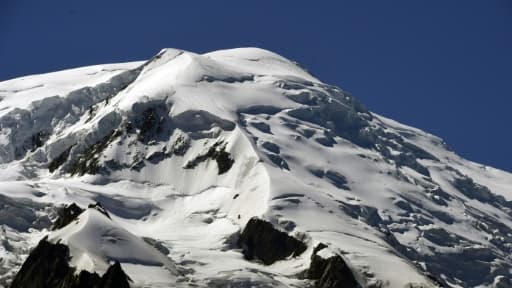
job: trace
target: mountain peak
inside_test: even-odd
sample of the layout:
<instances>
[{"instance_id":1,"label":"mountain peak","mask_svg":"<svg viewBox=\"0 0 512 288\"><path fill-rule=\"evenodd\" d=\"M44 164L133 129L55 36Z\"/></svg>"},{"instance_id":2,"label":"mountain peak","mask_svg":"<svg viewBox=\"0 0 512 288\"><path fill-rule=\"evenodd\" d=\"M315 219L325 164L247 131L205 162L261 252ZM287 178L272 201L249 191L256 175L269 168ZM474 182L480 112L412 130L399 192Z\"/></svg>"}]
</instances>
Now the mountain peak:
<instances>
[{"instance_id":1,"label":"mountain peak","mask_svg":"<svg viewBox=\"0 0 512 288\"><path fill-rule=\"evenodd\" d=\"M4 259L11 259L5 279L11 279L27 253L19 245L31 246L46 233L58 205L74 203L82 207L99 202L110 218L93 208L87 209L74 220L56 222L48 240L68 246L71 267L102 275L115 260L136 286L196 285L202 287L240 285L271 287L306 287L315 283L320 287L339 287L341 279L349 279L353 287L456 287L502 285L511 275L512 263L509 258L512 228L512 175L496 169L484 169L449 150L440 138L381 116L369 110L353 96L340 88L321 82L291 61L274 53L258 48L238 48L201 54L166 48L147 61L87 67L0 82L0 180L4 187L0 204L4 205Z\"/></svg>"}]
</instances>

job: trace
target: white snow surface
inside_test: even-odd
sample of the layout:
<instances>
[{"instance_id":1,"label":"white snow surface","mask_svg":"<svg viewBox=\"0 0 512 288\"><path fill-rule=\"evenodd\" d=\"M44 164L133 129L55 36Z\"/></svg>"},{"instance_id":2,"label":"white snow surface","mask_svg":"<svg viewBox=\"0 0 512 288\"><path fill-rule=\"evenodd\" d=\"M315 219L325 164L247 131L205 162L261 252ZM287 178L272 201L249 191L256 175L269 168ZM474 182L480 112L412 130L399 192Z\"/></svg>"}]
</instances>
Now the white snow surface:
<instances>
[{"instance_id":1,"label":"white snow surface","mask_svg":"<svg viewBox=\"0 0 512 288\"><path fill-rule=\"evenodd\" d=\"M427 272L449 287L490 287L511 278L512 220L512 177L510 173L468 161L455 154L438 137L367 111L348 93L339 88L325 84L294 63L274 53L259 48L240 48L201 54L166 48L148 61L94 66L19 78L0 83L0 194L16 201L27 199L44 206L36 213L54 218L53 207L74 202L83 207L98 201L109 211L112 220L93 209L87 209L76 221L57 231L35 226L24 232L0 217L4 229L0 251L0 284L7 285L32 247L47 233L51 241L68 244L72 257L70 265L102 274L113 260L119 260L136 287L165 287L172 285L222 286L228 283L250 283L257 287L308 287L314 282L296 277L308 268L313 248L320 242L330 246L321 254L341 254L363 287L436 287ZM305 241L309 249L300 256L279 261L269 266L245 260L236 245L237 236L251 217L259 217L271 222L277 228ZM227 152L234 163L226 172L208 153L215 150ZM169 250L163 254L141 238L149 237ZM372 137L354 136L353 127ZM5 243L21 243L19 248Z\"/></svg>"},{"instance_id":2,"label":"white snow surface","mask_svg":"<svg viewBox=\"0 0 512 288\"><path fill-rule=\"evenodd\" d=\"M73 257L70 263L79 271L83 270L100 272L101 274L105 273L109 265L109 260L116 260L122 263L138 264L145 266L153 266L166 267L176 274L177 272L172 263L167 257L136 236L115 224L106 216L97 210L92 208L87 210L79 216L77 220L50 235L49 241L54 242L59 242L68 246Z\"/></svg>"}]
</instances>

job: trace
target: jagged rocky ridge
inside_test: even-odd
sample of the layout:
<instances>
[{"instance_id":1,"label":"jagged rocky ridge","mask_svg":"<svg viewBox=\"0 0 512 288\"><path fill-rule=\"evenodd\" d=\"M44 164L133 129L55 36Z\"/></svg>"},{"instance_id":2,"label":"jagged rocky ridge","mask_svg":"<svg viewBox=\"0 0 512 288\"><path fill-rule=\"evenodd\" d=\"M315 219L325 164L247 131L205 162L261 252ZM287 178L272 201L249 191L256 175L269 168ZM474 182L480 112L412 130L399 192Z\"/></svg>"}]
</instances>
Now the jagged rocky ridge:
<instances>
[{"instance_id":1,"label":"jagged rocky ridge","mask_svg":"<svg viewBox=\"0 0 512 288\"><path fill-rule=\"evenodd\" d=\"M75 203L83 207L99 201L110 214L111 219L86 211L93 221L77 221L93 234L105 227L130 231L129 242L144 250L135 261L126 255L118 238L100 234L84 242L67 235L60 235L72 243L70 266L103 275L108 267L103 257L117 259L135 286L167 287L171 285L221 287L228 285L251 285L263 287L336 287L340 281L366 287L471 287L481 285L489 287L507 286L510 277L512 178L511 174L464 160L448 149L442 140L425 132L403 125L371 112L347 92L318 80L285 58L261 49L244 48L218 51L202 55L167 48L148 61L88 67L15 79L0 83L0 156L3 206L0 219L3 224L0 283L9 284L27 256L29 247L35 247L59 212L56 205ZM255 243L272 252L272 240L281 243L283 239L301 246L300 253L258 255L258 246L247 249ZM267 239L250 232L253 223L269 232ZM149 260L147 246L149 242L158 253L158 264ZM74 227L56 221L54 235ZM110 249L95 249L101 239ZM328 249L315 250L322 242Z\"/></svg>"},{"instance_id":2,"label":"jagged rocky ridge","mask_svg":"<svg viewBox=\"0 0 512 288\"><path fill-rule=\"evenodd\" d=\"M53 231L50 236L46 235L30 253L11 283L11 288L35 288L66 287L79 288L83 287L98 288L129 288L132 281L122 268L119 260L123 261L123 257L108 257L104 260L113 263L107 265L107 269L101 277L96 271L80 270L84 267L74 267L69 263L80 263L70 254L70 249L76 249L76 242L82 241L90 235L84 233L74 240L65 237L69 231L62 230L66 228L76 233L74 226L83 226L81 222L94 222L94 218L79 219L85 213L99 212L102 216L111 220L110 216L101 203L89 204L88 210L81 208L75 202L57 209L57 217L52 226ZM106 231L102 232L102 240L96 245L102 245L102 241L106 240L114 243L133 240L128 237L123 237L122 231L118 232L113 228L105 227ZM126 256L134 252L127 249ZM134 257L131 261L136 261L137 256Z\"/></svg>"},{"instance_id":3,"label":"jagged rocky ridge","mask_svg":"<svg viewBox=\"0 0 512 288\"><path fill-rule=\"evenodd\" d=\"M77 271L77 269L69 265L70 255L69 247L58 240L56 243L48 242L48 236L45 236L32 251L16 275L10 287L15 288L20 288L29 287L34 288L67 287L78 288L82 287L99 288L130 288L129 283L130 279L122 269L120 263L116 261L108 267L107 271L101 276L94 272L89 272L85 270ZM85 211L73 202L72 204L59 208L57 217L51 229L56 230L61 229L69 225L74 221L78 221L78 217ZM110 218L100 203L94 205L90 205L89 209L95 209Z\"/></svg>"},{"instance_id":4,"label":"jagged rocky ridge","mask_svg":"<svg viewBox=\"0 0 512 288\"><path fill-rule=\"evenodd\" d=\"M77 288L81 287L98 288L129 288L129 277L124 273L118 261L110 266L103 276L100 277L97 273L91 273L85 270L77 271L72 267L70 267L68 262L70 257L68 246L59 243L55 244L49 242L43 238L36 247L31 252L14 279L10 287L15 288L33 288L68 287Z\"/></svg>"},{"instance_id":5,"label":"jagged rocky ridge","mask_svg":"<svg viewBox=\"0 0 512 288\"><path fill-rule=\"evenodd\" d=\"M352 288L360 287L352 272L344 260L342 256L332 253L327 253L327 255L320 255L327 250L328 246L320 242L315 248L311 257L311 263L309 268L306 273L306 277L310 279L316 279L316 287L322 288L335 287L339 288L346 287L354 287Z\"/></svg>"}]
</instances>

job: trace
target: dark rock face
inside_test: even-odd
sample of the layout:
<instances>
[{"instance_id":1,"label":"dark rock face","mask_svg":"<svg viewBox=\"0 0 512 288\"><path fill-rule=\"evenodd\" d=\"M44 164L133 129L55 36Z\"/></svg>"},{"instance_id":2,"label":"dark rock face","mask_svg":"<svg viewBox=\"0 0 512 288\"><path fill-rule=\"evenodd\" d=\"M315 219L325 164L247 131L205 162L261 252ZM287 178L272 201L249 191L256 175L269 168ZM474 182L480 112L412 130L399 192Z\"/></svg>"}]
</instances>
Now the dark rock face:
<instances>
[{"instance_id":1,"label":"dark rock face","mask_svg":"<svg viewBox=\"0 0 512 288\"><path fill-rule=\"evenodd\" d=\"M95 288L99 288L97 284L100 282L101 278L97 273L91 273L87 271L83 270L79 273L79 274L75 281L77 281L76 282L72 284L70 282L70 287L77 288L91 288L91 287ZM63 288L65 287L67 286L63 286Z\"/></svg>"},{"instance_id":2,"label":"dark rock face","mask_svg":"<svg viewBox=\"0 0 512 288\"><path fill-rule=\"evenodd\" d=\"M106 273L101 278L98 274L85 271L81 271L78 275L75 275L75 268L69 266L70 255L68 246L59 243L55 244L49 242L44 237L30 254L15 277L10 288L119 288L125 288L130 287L128 282L129 278L124 272L118 262L109 267Z\"/></svg>"},{"instance_id":3,"label":"dark rock face","mask_svg":"<svg viewBox=\"0 0 512 288\"><path fill-rule=\"evenodd\" d=\"M99 282L98 287L105 288L109 287L116 288L129 288L130 286L128 282L129 278L124 272L121 267L120 263L116 261L112 266L110 266Z\"/></svg>"},{"instance_id":4,"label":"dark rock face","mask_svg":"<svg viewBox=\"0 0 512 288\"><path fill-rule=\"evenodd\" d=\"M321 243L314 249L311 259L310 267L306 274L308 279L315 279L315 286L319 288L355 288L360 287L351 271L343 259L339 254L326 259L316 254L327 247L325 244Z\"/></svg>"},{"instance_id":5,"label":"dark rock face","mask_svg":"<svg viewBox=\"0 0 512 288\"><path fill-rule=\"evenodd\" d=\"M463 176L459 178L455 178L453 182L452 181L453 186L466 196L471 199L475 199L481 202L489 204L497 208L501 208L504 207L512 209L512 201L506 201L503 196L494 194L488 187L476 183L470 178L466 176Z\"/></svg>"},{"instance_id":6,"label":"dark rock face","mask_svg":"<svg viewBox=\"0 0 512 288\"><path fill-rule=\"evenodd\" d=\"M232 166L234 162L229 153L223 149L221 150L212 152L210 158L212 158L216 160L218 167L219 172L218 173L219 175L224 173L228 171Z\"/></svg>"},{"instance_id":7,"label":"dark rock face","mask_svg":"<svg viewBox=\"0 0 512 288\"><path fill-rule=\"evenodd\" d=\"M49 172L51 172L51 173L58 169L61 165L65 163L68 159L70 151L73 147L72 145L65 150L58 156L51 161L48 166Z\"/></svg>"},{"instance_id":8,"label":"dark rock face","mask_svg":"<svg viewBox=\"0 0 512 288\"><path fill-rule=\"evenodd\" d=\"M58 210L58 217L54 223L53 225L52 230L56 230L64 227L76 219L84 210L74 203L71 204L63 207Z\"/></svg>"},{"instance_id":9,"label":"dark rock face","mask_svg":"<svg viewBox=\"0 0 512 288\"><path fill-rule=\"evenodd\" d=\"M265 265L269 265L279 260L282 260L290 256L295 256L299 255L305 251L307 247L304 243L288 235L287 233L276 230L271 223L257 218L253 218L249 220L238 241L238 245L243 248L243 253L246 259L251 260L256 259L262 261Z\"/></svg>"},{"instance_id":10,"label":"dark rock face","mask_svg":"<svg viewBox=\"0 0 512 288\"><path fill-rule=\"evenodd\" d=\"M108 146L111 143L122 134L120 130L113 130L113 131L82 152L72 165L68 172L72 175L77 175L82 176L87 174L96 175L100 170L100 157L103 152Z\"/></svg>"},{"instance_id":11,"label":"dark rock face","mask_svg":"<svg viewBox=\"0 0 512 288\"><path fill-rule=\"evenodd\" d=\"M227 172L231 168L234 163L234 160L229 153L225 151L225 146L222 142L218 142L208 149L207 153L198 156L184 166L184 169L192 169L196 167L200 163L205 161L209 159L215 160L217 162L218 170L218 174L220 175Z\"/></svg>"},{"instance_id":12,"label":"dark rock face","mask_svg":"<svg viewBox=\"0 0 512 288\"><path fill-rule=\"evenodd\" d=\"M108 212L100 202L96 202L95 204L90 204L89 203L88 208L93 209L95 209L106 216L107 218L111 219L111 218Z\"/></svg>"},{"instance_id":13,"label":"dark rock face","mask_svg":"<svg viewBox=\"0 0 512 288\"><path fill-rule=\"evenodd\" d=\"M74 271L68 266L69 254L69 250L66 245L58 244L52 244L45 239L44 239L39 242L38 246L32 251L12 282L11 288L25 288L68 287L72 287L63 285L69 281L70 274L72 276Z\"/></svg>"},{"instance_id":14,"label":"dark rock face","mask_svg":"<svg viewBox=\"0 0 512 288\"><path fill-rule=\"evenodd\" d=\"M169 112L170 112L169 108L165 102L161 101L152 101L143 104L141 103L134 104L133 109L134 114L132 117L132 122L137 131L137 137L139 141L146 144L152 140L156 140L157 141L165 139L172 129L169 124L170 124Z\"/></svg>"}]
</instances>

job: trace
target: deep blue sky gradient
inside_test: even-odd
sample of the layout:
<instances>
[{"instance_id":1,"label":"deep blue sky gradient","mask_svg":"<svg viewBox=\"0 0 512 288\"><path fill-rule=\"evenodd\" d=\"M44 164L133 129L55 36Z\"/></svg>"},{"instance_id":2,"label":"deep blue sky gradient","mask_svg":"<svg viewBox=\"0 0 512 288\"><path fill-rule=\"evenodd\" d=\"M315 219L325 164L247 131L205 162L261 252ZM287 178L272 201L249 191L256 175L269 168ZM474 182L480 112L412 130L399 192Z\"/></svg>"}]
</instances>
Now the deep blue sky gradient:
<instances>
[{"instance_id":1,"label":"deep blue sky gradient","mask_svg":"<svg viewBox=\"0 0 512 288\"><path fill-rule=\"evenodd\" d=\"M185 0L181 1L45 0L0 0L0 81L28 74L40 73L86 65L147 59L164 47L173 47L199 52L245 46L255 46L271 50L298 62L323 81L350 91L373 111L440 136L459 154L471 160L512 171L512 112L512 0L432 0L374 1L364 0L342 1L213 1Z\"/></svg>"}]
</instances>

